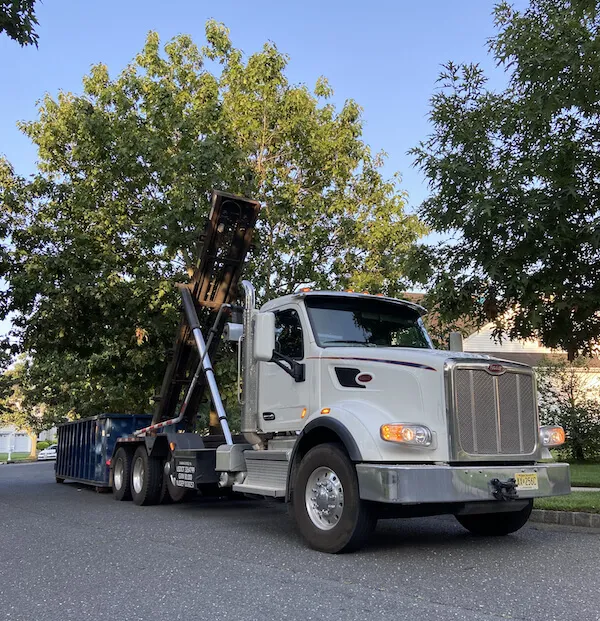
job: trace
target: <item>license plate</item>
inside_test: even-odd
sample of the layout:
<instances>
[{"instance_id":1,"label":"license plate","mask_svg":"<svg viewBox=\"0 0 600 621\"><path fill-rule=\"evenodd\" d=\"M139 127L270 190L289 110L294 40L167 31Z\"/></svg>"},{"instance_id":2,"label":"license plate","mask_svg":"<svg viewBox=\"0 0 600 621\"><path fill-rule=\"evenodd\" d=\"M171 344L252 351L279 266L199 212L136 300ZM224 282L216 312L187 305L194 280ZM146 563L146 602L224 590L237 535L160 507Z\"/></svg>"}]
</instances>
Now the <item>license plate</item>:
<instances>
[{"instance_id":1,"label":"license plate","mask_svg":"<svg viewBox=\"0 0 600 621\"><path fill-rule=\"evenodd\" d=\"M517 485L518 490L538 490L538 477L537 473L516 473L515 478Z\"/></svg>"}]
</instances>

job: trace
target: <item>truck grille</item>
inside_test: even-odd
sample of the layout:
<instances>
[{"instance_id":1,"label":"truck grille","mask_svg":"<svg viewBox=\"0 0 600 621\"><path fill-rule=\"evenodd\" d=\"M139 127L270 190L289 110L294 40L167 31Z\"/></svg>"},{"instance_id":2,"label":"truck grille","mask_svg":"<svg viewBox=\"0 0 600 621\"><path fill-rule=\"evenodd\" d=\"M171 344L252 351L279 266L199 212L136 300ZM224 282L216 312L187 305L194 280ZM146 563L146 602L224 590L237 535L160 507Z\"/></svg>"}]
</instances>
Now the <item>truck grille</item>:
<instances>
[{"instance_id":1,"label":"truck grille","mask_svg":"<svg viewBox=\"0 0 600 621\"><path fill-rule=\"evenodd\" d=\"M530 455L535 451L538 431L537 426L533 376L522 372L512 372L508 370L501 375L493 375L487 372L486 368L459 368L454 369L455 411L457 425L459 449L465 453L476 456L495 455Z\"/></svg>"}]
</instances>

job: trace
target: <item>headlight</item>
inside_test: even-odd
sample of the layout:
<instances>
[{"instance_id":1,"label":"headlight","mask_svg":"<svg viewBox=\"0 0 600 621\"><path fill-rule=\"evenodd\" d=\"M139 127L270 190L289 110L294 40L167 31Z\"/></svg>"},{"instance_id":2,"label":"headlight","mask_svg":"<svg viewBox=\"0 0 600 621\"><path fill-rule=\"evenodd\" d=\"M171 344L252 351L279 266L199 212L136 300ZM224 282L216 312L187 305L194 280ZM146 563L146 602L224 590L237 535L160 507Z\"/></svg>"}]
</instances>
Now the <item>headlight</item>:
<instances>
[{"instance_id":1,"label":"headlight","mask_svg":"<svg viewBox=\"0 0 600 621\"><path fill-rule=\"evenodd\" d=\"M540 429L540 441L544 447L554 447L564 444L566 438L564 429L559 426L542 426Z\"/></svg>"},{"instance_id":2,"label":"headlight","mask_svg":"<svg viewBox=\"0 0 600 621\"><path fill-rule=\"evenodd\" d=\"M433 440L433 435L430 429L423 425L398 423L382 425L380 431L381 438L386 441L400 443L408 445L421 446L426 447L431 445Z\"/></svg>"}]
</instances>

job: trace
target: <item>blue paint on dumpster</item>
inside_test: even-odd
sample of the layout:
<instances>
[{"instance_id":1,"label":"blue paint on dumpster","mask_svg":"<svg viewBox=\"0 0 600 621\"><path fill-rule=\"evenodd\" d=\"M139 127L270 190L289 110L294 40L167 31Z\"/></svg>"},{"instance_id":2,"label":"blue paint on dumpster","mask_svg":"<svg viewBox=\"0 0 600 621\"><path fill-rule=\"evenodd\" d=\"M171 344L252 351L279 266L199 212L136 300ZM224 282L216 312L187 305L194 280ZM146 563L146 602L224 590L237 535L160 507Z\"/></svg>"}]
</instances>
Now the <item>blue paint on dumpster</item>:
<instances>
[{"instance_id":1,"label":"blue paint on dumpster","mask_svg":"<svg viewBox=\"0 0 600 621\"><path fill-rule=\"evenodd\" d=\"M108 487L110 467L108 462L111 458L116 441L120 437L131 435L134 431L150 424L152 415L101 414L97 416L58 425L58 445L55 472L57 479L67 479L91 484L100 487Z\"/></svg>"}]
</instances>

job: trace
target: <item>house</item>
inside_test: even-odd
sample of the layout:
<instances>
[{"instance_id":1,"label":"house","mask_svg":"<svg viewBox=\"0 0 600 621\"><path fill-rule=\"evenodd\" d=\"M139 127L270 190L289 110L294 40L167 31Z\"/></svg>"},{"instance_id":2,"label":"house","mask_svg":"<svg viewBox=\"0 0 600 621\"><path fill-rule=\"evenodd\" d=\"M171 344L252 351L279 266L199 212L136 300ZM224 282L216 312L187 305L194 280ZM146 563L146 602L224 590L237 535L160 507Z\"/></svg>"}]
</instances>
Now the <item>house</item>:
<instances>
[{"instance_id":1,"label":"house","mask_svg":"<svg viewBox=\"0 0 600 621\"><path fill-rule=\"evenodd\" d=\"M425 316L425 324L438 348L448 348L448 334L450 330L458 330L464 335L463 344L464 351L480 354L485 354L508 361L523 363L537 369L545 359L549 358L555 361L567 360L566 352L552 349L545 347L537 340L516 341L504 338L497 342L493 335L495 324L491 322L478 329L467 320L459 319L451 329L441 325L435 311ZM589 396L600 401L600 358L596 357L590 359L587 365L579 369L573 369L584 381L582 383ZM424 293L409 292L402 295L403 298L418 304L423 304Z\"/></svg>"},{"instance_id":2,"label":"house","mask_svg":"<svg viewBox=\"0 0 600 621\"><path fill-rule=\"evenodd\" d=\"M27 433L22 431L18 431L15 426L5 426L0 428L0 453L8 453L10 445L12 441L12 452L30 453L31 449L31 440Z\"/></svg>"},{"instance_id":3,"label":"house","mask_svg":"<svg viewBox=\"0 0 600 621\"><path fill-rule=\"evenodd\" d=\"M0 427L0 453L7 453L12 440L12 452L31 453L31 439L25 431L20 431L13 425ZM56 426L40 433L38 437L38 441L52 441L56 439Z\"/></svg>"},{"instance_id":4,"label":"house","mask_svg":"<svg viewBox=\"0 0 600 621\"><path fill-rule=\"evenodd\" d=\"M545 359L551 359L555 361L567 361L567 355L564 351L549 349L536 340L517 341L506 339L497 342L493 336L495 324L489 323L471 334L463 340L463 351L489 355L510 361L523 363L535 368L539 367ZM583 384L591 397L600 400L600 358L590 358L585 367L573 370L583 379Z\"/></svg>"}]
</instances>

